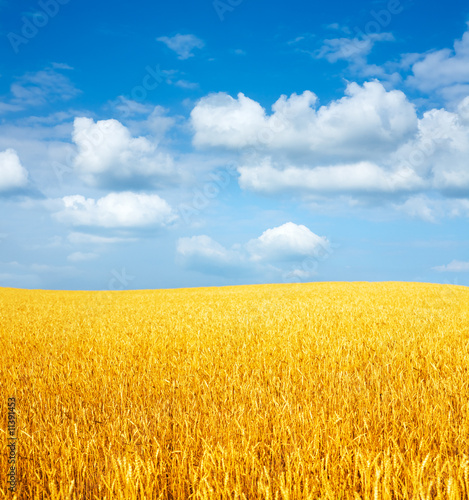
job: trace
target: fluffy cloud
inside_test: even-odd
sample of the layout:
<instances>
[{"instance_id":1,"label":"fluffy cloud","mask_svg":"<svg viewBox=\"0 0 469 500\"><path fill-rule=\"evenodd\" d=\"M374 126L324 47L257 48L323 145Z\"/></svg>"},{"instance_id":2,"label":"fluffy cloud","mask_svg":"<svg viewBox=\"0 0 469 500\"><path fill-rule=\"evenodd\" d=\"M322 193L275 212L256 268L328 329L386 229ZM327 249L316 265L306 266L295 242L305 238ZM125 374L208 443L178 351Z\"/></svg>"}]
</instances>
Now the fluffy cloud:
<instances>
[{"instance_id":1,"label":"fluffy cloud","mask_svg":"<svg viewBox=\"0 0 469 500\"><path fill-rule=\"evenodd\" d=\"M318 260L327 256L330 250L330 245L327 238L318 236L305 226L289 222L280 226L266 230L257 238L253 239L242 245L237 244L228 249L206 235L196 236L189 238L180 238L177 245L177 253L180 260L185 267L209 274L230 275L234 272L252 276L259 272L263 274L267 271L277 278L287 278L294 281L305 279L312 276Z\"/></svg>"},{"instance_id":2,"label":"fluffy cloud","mask_svg":"<svg viewBox=\"0 0 469 500\"><path fill-rule=\"evenodd\" d=\"M239 93L237 100L224 93L217 93L201 99L191 112L191 119L195 133L193 141L194 145L199 147L212 146L218 146L235 149L256 145L259 141L258 134L266 125L266 115L264 109L256 102ZM314 94L309 93L305 96L311 98L307 101L315 102L316 98Z\"/></svg>"},{"instance_id":3,"label":"fluffy cloud","mask_svg":"<svg viewBox=\"0 0 469 500\"><path fill-rule=\"evenodd\" d=\"M403 168L410 169L428 181L428 187L450 196L469 196L469 164L467 160L469 156L469 122L466 109L469 105L469 98L466 98L455 112L451 112L441 109L434 109L424 113L423 117L419 120L418 133L414 139L402 145L391 157L391 161Z\"/></svg>"},{"instance_id":4,"label":"fluffy cloud","mask_svg":"<svg viewBox=\"0 0 469 500\"><path fill-rule=\"evenodd\" d=\"M469 272L469 262L460 261L456 260L453 260L453 261L446 265L444 265L433 267L433 269L439 272Z\"/></svg>"},{"instance_id":5,"label":"fluffy cloud","mask_svg":"<svg viewBox=\"0 0 469 500\"><path fill-rule=\"evenodd\" d=\"M119 193L112 193L97 200L79 195L63 197L61 201L62 210L54 214L55 218L61 222L75 226L96 226L108 228L138 228L152 226L165 226L174 221L176 217L167 202L156 195L138 194L130 192L123 192Z\"/></svg>"},{"instance_id":6,"label":"fluffy cloud","mask_svg":"<svg viewBox=\"0 0 469 500\"><path fill-rule=\"evenodd\" d=\"M425 55L419 60L413 64L412 69L413 74L407 79L409 83L424 92L430 93L436 91L448 100L459 99L469 94L469 22L468 29L460 40L455 40L453 49L444 49L431 52Z\"/></svg>"},{"instance_id":7,"label":"fluffy cloud","mask_svg":"<svg viewBox=\"0 0 469 500\"><path fill-rule=\"evenodd\" d=\"M352 197L352 201L368 202L377 199L406 201L394 207L408 214L433 222L443 213L448 215L465 214L464 202L469 195L469 97L462 100L453 112L442 109L431 109L418 118L414 107L401 91L387 91L379 82L373 81L359 85L355 83L348 84L345 97L318 108L316 95L306 90L302 95L283 96L274 104L270 115L256 102L241 94L235 99L225 94L214 94L201 99L192 111L191 118L194 131L193 143L199 147L223 148L240 152L238 166L240 188L269 194L283 192L305 196L315 196L339 194ZM440 202L436 211L425 195L432 192L460 200L443 208Z\"/></svg>"},{"instance_id":8,"label":"fluffy cloud","mask_svg":"<svg viewBox=\"0 0 469 500\"><path fill-rule=\"evenodd\" d=\"M195 49L202 49L205 45L203 41L194 35L190 34L184 35L178 34L172 37L163 36L156 39L164 44L178 55L178 59L183 60L187 59L194 56L193 51Z\"/></svg>"},{"instance_id":9,"label":"fluffy cloud","mask_svg":"<svg viewBox=\"0 0 469 500\"><path fill-rule=\"evenodd\" d=\"M412 191L420 188L426 183L413 170L405 167L390 172L370 162L362 162L346 165L322 166L312 169L293 167L278 169L273 166L270 157L257 166L244 165L239 168L240 177L238 182L242 188L260 192L273 193L284 190L296 192L306 192L318 194L343 193L357 194L362 193L391 193L403 191Z\"/></svg>"},{"instance_id":10,"label":"fluffy cloud","mask_svg":"<svg viewBox=\"0 0 469 500\"><path fill-rule=\"evenodd\" d=\"M16 151L12 149L8 149L0 153L0 193L23 188L28 184L28 173L21 163Z\"/></svg>"},{"instance_id":11,"label":"fluffy cloud","mask_svg":"<svg viewBox=\"0 0 469 500\"><path fill-rule=\"evenodd\" d=\"M250 255L251 260L256 261L261 261L276 262L301 260L302 258L323 256L329 250L329 242L325 237L321 237L312 232L305 226L289 222L280 226L264 231L261 236L253 240L249 241L246 247Z\"/></svg>"},{"instance_id":12,"label":"fluffy cloud","mask_svg":"<svg viewBox=\"0 0 469 500\"><path fill-rule=\"evenodd\" d=\"M74 160L74 166L86 182L91 185L115 187L143 186L154 185L168 180L176 174L171 156L158 150L157 145L151 142L145 137L133 137L127 128L115 119L103 120L95 122L89 118L81 117L75 119L72 138L78 149L78 153Z\"/></svg>"},{"instance_id":13,"label":"fluffy cloud","mask_svg":"<svg viewBox=\"0 0 469 500\"><path fill-rule=\"evenodd\" d=\"M356 161L373 159L393 150L400 143L415 134L418 122L414 107L402 92L394 90L387 92L380 82L366 82L362 87L353 82L347 86L345 97L316 109L317 97L314 93L307 91L300 95L282 96L272 107L273 112L269 117L259 104L240 93L236 100L224 93L211 95L200 100L191 113L191 120L195 132L193 142L197 147L219 147L240 149L252 146L260 150L283 151L294 155L303 154L303 158L309 165L321 162L343 160Z\"/></svg>"}]
</instances>

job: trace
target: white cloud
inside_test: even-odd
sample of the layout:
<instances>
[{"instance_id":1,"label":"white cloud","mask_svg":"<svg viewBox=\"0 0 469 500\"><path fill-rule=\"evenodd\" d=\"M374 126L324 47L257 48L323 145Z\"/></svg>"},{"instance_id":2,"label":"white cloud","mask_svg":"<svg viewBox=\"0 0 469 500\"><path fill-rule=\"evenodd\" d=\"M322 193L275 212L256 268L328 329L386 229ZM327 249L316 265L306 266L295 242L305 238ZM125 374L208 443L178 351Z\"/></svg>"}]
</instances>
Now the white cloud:
<instances>
[{"instance_id":1,"label":"white cloud","mask_svg":"<svg viewBox=\"0 0 469 500\"><path fill-rule=\"evenodd\" d=\"M22 107L16 104L7 103L3 102L0 102L0 114L11 113L9 112L14 112L18 111L22 109Z\"/></svg>"},{"instance_id":2,"label":"white cloud","mask_svg":"<svg viewBox=\"0 0 469 500\"><path fill-rule=\"evenodd\" d=\"M191 267L194 267L194 264L208 266L212 268L227 268L235 264L239 257L237 254L228 250L211 238L205 235L193 236L190 238L180 238L178 241L176 251L179 255L191 263Z\"/></svg>"},{"instance_id":3,"label":"white cloud","mask_svg":"<svg viewBox=\"0 0 469 500\"><path fill-rule=\"evenodd\" d=\"M75 252L69 255L68 254L67 260L68 260L72 262L81 262L86 261L93 260L99 257L99 255L95 253L90 252L86 253L82 252Z\"/></svg>"},{"instance_id":4,"label":"white cloud","mask_svg":"<svg viewBox=\"0 0 469 500\"><path fill-rule=\"evenodd\" d=\"M235 244L229 250L205 234L188 238L180 238L177 245L177 254L185 267L210 274L231 275L235 273L252 276L256 274L261 274L269 273L275 277L290 280L305 279L315 274L311 268L311 262L316 262L327 255L331 249L327 238L316 235L305 226L289 222L280 226L264 231L262 235L243 244Z\"/></svg>"},{"instance_id":5,"label":"white cloud","mask_svg":"<svg viewBox=\"0 0 469 500\"><path fill-rule=\"evenodd\" d=\"M441 50L434 51L423 55L421 59L413 64L412 69L413 74L408 79L409 83L424 92L430 93L435 91L441 94L449 100L457 100L469 94L469 22L468 29L463 35L462 39L455 41L453 49L446 48Z\"/></svg>"},{"instance_id":6,"label":"white cloud","mask_svg":"<svg viewBox=\"0 0 469 500\"><path fill-rule=\"evenodd\" d=\"M187 256L196 254L203 255L215 260L226 260L227 252L225 248L206 235L199 236L179 238L177 246L177 252L183 256Z\"/></svg>"},{"instance_id":7,"label":"white cloud","mask_svg":"<svg viewBox=\"0 0 469 500\"><path fill-rule=\"evenodd\" d=\"M21 77L11 85L10 90L12 95L11 99L11 103L18 106L22 109L33 106L41 106L56 101L67 101L77 96L80 92L73 84L68 77L50 68L45 69L34 73L27 73Z\"/></svg>"},{"instance_id":8,"label":"white cloud","mask_svg":"<svg viewBox=\"0 0 469 500\"><path fill-rule=\"evenodd\" d=\"M266 125L266 117L264 109L256 102L239 93L236 100L224 93L217 93L201 99L191 112L191 119L195 133L193 141L195 146L219 146L236 149L256 145L259 141L258 134Z\"/></svg>"},{"instance_id":9,"label":"white cloud","mask_svg":"<svg viewBox=\"0 0 469 500\"><path fill-rule=\"evenodd\" d=\"M410 191L418 189L425 185L424 180L420 178L409 168L396 169L390 172L373 163L367 162L362 162L346 165L321 166L311 169L294 167L289 167L282 169L276 169L271 163L271 159L267 158L258 166L243 165L238 169L240 174L239 183L242 188L260 192L273 193L285 190L290 190L294 192L307 192L319 194L338 193L365 193Z\"/></svg>"},{"instance_id":10,"label":"white cloud","mask_svg":"<svg viewBox=\"0 0 469 500\"><path fill-rule=\"evenodd\" d=\"M307 257L317 257L323 255L328 252L329 244L327 238L316 235L305 226L289 222L280 226L264 231L261 236L248 242L246 247L250 255L250 259L254 261L267 261L272 262L298 260Z\"/></svg>"},{"instance_id":11,"label":"white cloud","mask_svg":"<svg viewBox=\"0 0 469 500\"><path fill-rule=\"evenodd\" d=\"M403 203L399 205L395 204L394 208L399 211L406 213L412 217L419 218L427 222L435 223L442 208L437 201L430 199L424 195L417 195L409 198Z\"/></svg>"},{"instance_id":12,"label":"white cloud","mask_svg":"<svg viewBox=\"0 0 469 500\"><path fill-rule=\"evenodd\" d=\"M452 113L442 109L434 109L424 113L423 117L419 120L418 133L414 139L404 144L393 154L392 161L396 164L409 168L428 180L429 187L449 195L467 196L469 192L469 171L467 159L469 155L469 122L466 115L466 105L468 101L464 100L457 112Z\"/></svg>"},{"instance_id":13,"label":"white cloud","mask_svg":"<svg viewBox=\"0 0 469 500\"><path fill-rule=\"evenodd\" d=\"M108 186L112 187L137 185L146 186L167 180L175 175L175 171L173 161L170 155L159 150L156 144L144 137L133 137L127 128L115 119L103 120L95 122L90 118L80 117L75 119L72 138L78 149L78 153L74 160L75 167L86 183L93 185Z\"/></svg>"},{"instance_id":14,"label":"white cloud","mask_svg":"<svg viewBox=\"0 0 469 500\"><path fill-rule=\"evenodd\" d=\"M54 69L68 70L72 70L75 69L71 66L65 63L59 63L53 62L50 66Z\"/></svg>"},{"instance_id":15,"label":"white cloud","mask_svg":"<svg viewBox=\"0 0 469 500\"><path fill-rule=\"evenodd\" d=\"M189 89L189 90L198 88L199 86L199 84L194 82L191 82L186 80L180 79L182 80L177 80L174 84L174 85L184 89Z\"/></svg>"},{"instance_id":16,"label":"white cloud","mask_svg":"<svg viewBox=\"0 0 469 500\"><path fill-rule=\"evenodd\" d=\"M432 268L432 269L437 271L440 272L469 272L469 262L460 261L456 260L453 260L453 261L446 265L437 266Z\"/></svg>"},{"instance_id":17,"label":"white cloud","mask_svg":"<svg viewBox=\"0 0 469 500\"><path fill-rule=\"evenodd\" d=\"M453 198L431 197L425 194L417 194L409 197L404 203L398 204L392 204L393 208L413 217L419 218L425 221L434 223L444 218L469 217L469 199L461 198Z\"/></svg>"},{"instance_id":18,"label":"white cloud","mask_svg":"<svg viewBox=\"0 0 469 500\"><path fill-rule=\"evenodd\" d=\"M269 194L284 192L294 196L318 197L336 194L352 197L350 203L376 202L379 196L382 202L397 201L392 206L403 213L434 222L442 216L465 216L467 212L465 204L469 197L469 96L461 102L453 113L440 108L427 111L419 120L414 107L401 91L388 91L377 81L360 84L352 83L348 85L345 97L318 108L316 95L308 91L300 95L283 96L274 104L270 115L256 102L241 94L235 99L225 94L212 94L200 100L191 113L195 147L234 149L241 154L238 166L240 188ZM445 204L428 197L429 192L455 199Z\"/></svg>"},{"instance_id":19,"label":"white cloud","mask_svg":"<svg viewBox=\"0 0 469 500\"><path fill-rule=\"evenodd\" d=\"M172 37L163 36L156 39L163 43L170 49L174 51L178 55L178 59L183 60L187 59L194 56L193 51L195 49L202 49L205 45L203 41L194 35L193 34L181 35L183 34L178 34Z\"/></svg>"},{"instance_id":20,"label":"white cloud","mask_svg":"<svg viewBox=\"0 0 469 500\"><path fill-rule=\"evenodd\" d=\"M402 92L394 90L388 92L378 81L366 82L362 87L353 82L347 86L346 96L316 110L317 97L314 93L307 91L300 95L282 96L272 107L273 112L269 117L259 104L240 93L236 100L224 93L210 95L200 100L191 113L191 119L195 133L193 141L197 147L220 147L238 149L254 146L260 150L285 151L297 157L299 153L306 155L304 159L308 164L337 159L348 162L378 158L391 151L400 143L415 134L418 122L414 107Z\"/></svg>"},{"instance_id":21,"label":"white cloud","mask_svg":"<svg viewBox=\"0 0 469 500\"><path fill-rule=\"evenodd\" d=\"M0 192L4 192L25 187L28 182L28 173L24 167L21 164L20 160L16 151L12 149L8 149L0 153Z\"/></svg>"},{"instance_id":22,"label":"white cloud","mask_svg":"<svg viewBox=\"0 0 469 500\"><path fill-rule=\"evenodd\" d=\"M340 60L346 61L350 72L364 78L379 78L387 87L392 88L402 81L402 77L396 70L401 68L396 63L390 62L378 65L374 64L369 64L367 59L373 48L377 42L388 41L394 41L393 35L387 32L379 33L362 34L358 37L345 37L329 39L324 40L321 48L312 53L313 57L318 58L325 58L331 63L335 63ZM340 29L348 34L347 31Z\"/></svg>"},{"instance_id":23,"label":"white cloud","mask_svg":"<svg viewBox=\"0 0 469 500\"><path fill-rule=\"evenodd\" d=\"M154 106L148 103L142 103L128 98L124 96L120 95L116 101L112 103L116 109L126 117L136 115L147 115L151 113L154 108Z\"/></svg>"},{"instance_id":24,"label":"white cloud","mask_svg":"<svg viewBox=\"0 0 469 500\"><path fill-rule=\"evenodd\" d=\"M174 221L176 217L167 202L156 195L138 194L130 192L123 192L119 193L111 193L104 197L97 200L79 195L71 196L66 196L61 200L62 210L54 214L55 218L61 222L75 226L94 226L112 228L136 228L152 226L165 226Z\"/></svg>"},{"instance_id":25,"label":"white cloud","mask_svg":"<svg viewBox=\"0 0 469 500\"><path fill-rule=\"evenodd\" d=\"M124 242L132 242L137 240L135 238L119 237L108 237L78 232L71 232L67 238L70 243L74 245L103 245L119 243Z\"/></svg>"},{"instance_id":26,"label":"white cloud","mask_svg":"<svg viewBox=\"0 0 469 500\"><path fill-rule=\"evenodd\" d=\"M371 51L375 43L379 41L393 41L395 37L390 33L376 33L374 34L364 35L361 39L356 37L354 38L346 38L346 37L330 39L325 39L322 46L314 55L318 58L324 58L333 63L339 60L355 60L359 59L365 62L365 58Z\"/></svg>"}]
</instances>

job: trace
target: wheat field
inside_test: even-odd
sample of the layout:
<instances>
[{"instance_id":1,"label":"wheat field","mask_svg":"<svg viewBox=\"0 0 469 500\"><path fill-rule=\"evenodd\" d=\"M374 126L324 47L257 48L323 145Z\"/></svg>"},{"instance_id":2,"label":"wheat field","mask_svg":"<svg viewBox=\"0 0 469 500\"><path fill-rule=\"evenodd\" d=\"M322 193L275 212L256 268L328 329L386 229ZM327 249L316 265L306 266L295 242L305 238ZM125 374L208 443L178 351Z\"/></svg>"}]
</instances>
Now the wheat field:
<instances>
[{"instance_id":1,"label":"wheat field","mask_svg":"<svg viewBox=\"0 0 469 500\"><path fill-rule=\"evenodd\" d=\"M2 357L0 372L2 453L0 459L2 497L29 499L392 499L469 499L469 287L395 282L378 283L338 282L119 292L76 292L0 289L0 326ZM7 492L7 398L16 398L18 448L16 493Z\"/></svg>"}]
</instances>

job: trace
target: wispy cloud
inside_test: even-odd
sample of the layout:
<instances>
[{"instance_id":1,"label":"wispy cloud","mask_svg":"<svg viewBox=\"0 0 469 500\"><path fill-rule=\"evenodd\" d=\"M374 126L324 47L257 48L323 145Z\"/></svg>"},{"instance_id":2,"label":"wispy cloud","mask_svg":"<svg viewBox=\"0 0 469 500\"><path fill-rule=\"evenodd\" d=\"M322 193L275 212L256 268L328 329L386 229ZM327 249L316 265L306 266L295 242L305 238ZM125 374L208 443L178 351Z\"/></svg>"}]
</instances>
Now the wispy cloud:
<instances>
[{"instance_id":1,"label":"wispy cloud","mask_svg":"<svg viewBox=\"0 0 469 500\"><path fill-rule=\"evenodd\" d=\"M316 58L326 58L329 62L334 63L340 60L345 60L352 61L356 64L359 62L365 65L365 57L369 55L375 44L382 41L394 41L394 36L390 33L378 33L374 34L364 35L361 39L357 37L353 38L345 38L347 37L329 39L325 39L320 49L313 53Z\"/></svg>"},{"instance_id":2,"label":"wispy cloud","mask_svg":"<svg viewBox=\"0 0 469 500\"><path fill-rule=\"evenodd\" d=\"M27 73L18 79L12 84L10 89L11 93L10 103L23 108L41 106L54 101L67 101L80 94L81 90L77 89L68 77L51 68L46 69L33 73Z\"/></svg>"},{"instance_id":3,"label":"wispy cloud","mask_svg":"<svg viewBox=\"0 0 469 500\"><path fill-rule=\"evenodd\" d=\"M192 34L178 34L172 37L163 36L156 39L164 44L178 55L178 59L183 60L187 59L194 56L193 49L201 49L206 45L201 39L196 36Z\"/></svg>"},{"instance_id":4,"label":"wispy cloud","mask_svg":"<svg viewBox=\"0 0 469 500\"><path fill-rule=\"evenodd\" d=\"M448 101L458 101L469 94L469 21L468 28L460 40L456 40L452 49L447 48L430 52L421 56L412 66L412 75L406 80L409 84L426 93L436 92Z\"/></svg>"},{"instance_id":5,"label":"wispy cloud","mask_svg":"<svg viewBox=\"0 0 469 500\"><path fill-rule=\"evenodd\" d=\"M99 257L99 255L95 253L89 252L75 252L69 255L68 254L67 260L71 262L81 262L93 260Z\"/></svg>"},{"instance_id":6,"label":"wispy cloud","mask_svg":"<svg viewBox=\"0 0 469 500\"><path fill-rule=\"evenodd\" d=\"M449 263L450 264L433 267L432 269L437 271L440 272L469 272L469 261L462 261L454 260Z\"/></svg>"}]
</instances>

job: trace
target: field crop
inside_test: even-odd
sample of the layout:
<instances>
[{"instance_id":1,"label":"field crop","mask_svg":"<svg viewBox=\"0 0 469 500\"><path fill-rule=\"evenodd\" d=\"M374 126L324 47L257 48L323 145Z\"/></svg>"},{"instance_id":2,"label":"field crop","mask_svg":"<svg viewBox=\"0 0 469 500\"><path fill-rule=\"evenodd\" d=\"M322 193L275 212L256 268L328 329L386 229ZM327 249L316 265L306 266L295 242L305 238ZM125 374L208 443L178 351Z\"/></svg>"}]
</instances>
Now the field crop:
<instances>
[{"instance_id":1,"label":"field crop","mask_svg":"<svg viewBox=\"0 0 469 500\"><path fill-rule=\"evenodd\" d=\"M337 499L456 499L469 497L469 288L460 286L407 283L361 283L355 282L270 285L169 290L104 292L76 292L0 289L0 403L1 415L0 496L25 499ZM17 433L17 492L7 492L7 398L16 397Z\"/></svg>"}]
</instances>

